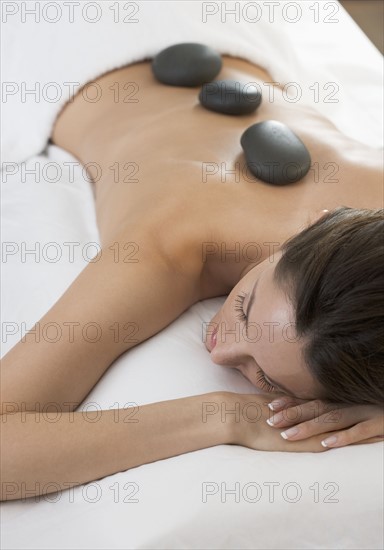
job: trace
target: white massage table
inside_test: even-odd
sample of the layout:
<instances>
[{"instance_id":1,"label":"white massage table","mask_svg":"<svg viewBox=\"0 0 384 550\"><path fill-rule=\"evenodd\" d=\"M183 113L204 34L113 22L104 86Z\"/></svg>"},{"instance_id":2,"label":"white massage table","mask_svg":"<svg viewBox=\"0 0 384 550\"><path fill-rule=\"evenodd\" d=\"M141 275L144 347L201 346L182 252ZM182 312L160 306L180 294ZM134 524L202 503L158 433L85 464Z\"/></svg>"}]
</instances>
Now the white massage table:
<instances>
[{"instance_id":1,"label":"white massage table","mask_svg":"<svg viewBox=\"0 0 384 550\"><path fill-rule=\"evenodd\" d=\"M34 501L10 501L1 504L1 549L294 549L383 549L383 443L375 443L332 450L325 453L288 453L255 451L239 446L217 446L149 464ZM61 104L21 102L21 95L14 92L3 105L3 166L1 187L2 199L2 356L41 318L83 269L94 252L86 244L99 241L91 184L85 180L78 165L71 179L67 166L76 159L55 145L45 146L51 125ZM140 22L124 27L132 60L152 55L169 44L185 41L210 43L221 51L248 57L267 65L276 80L299 82L304 98L313 103L313 84L318 82L319 102L314 105L349 136L375 147L382 147L382 57L337 2L302 2L300 19L295 23L282 19L283 2L272 24L265 10L258 24L228 16L224 22L211 15L202 23L200 2L144 2L139 5ZM202 321L209 321L225 299L220 298L197 303L159 334L118 358L81 405L80 410L123 407L127 402L143 404L221 390L249 393L258 392L239 372L213 364L203 344L201 334ZM101 2L105 17L93 24L75 20L70 29L63 18L53 24L21 22L21 14L10 15L2 25L3 81L15 82L20 90L22 81L51 82L61 78L84 83L112 67L127 64L127 52L123 53L121 24L109 25L112 2ZM325 95L337 89L337 103L324 103ZM71 260L65 242L79 243ZM100 71L94 57L109 56ZM319 22L309 6L318 4ZM24 253L39 245L36 256ZM212 12L223 4L209 3ZM295 19L294 8L288 13L288 19ZM248 11L248 20L257 12Z\"/></svg>"}]
</instances>

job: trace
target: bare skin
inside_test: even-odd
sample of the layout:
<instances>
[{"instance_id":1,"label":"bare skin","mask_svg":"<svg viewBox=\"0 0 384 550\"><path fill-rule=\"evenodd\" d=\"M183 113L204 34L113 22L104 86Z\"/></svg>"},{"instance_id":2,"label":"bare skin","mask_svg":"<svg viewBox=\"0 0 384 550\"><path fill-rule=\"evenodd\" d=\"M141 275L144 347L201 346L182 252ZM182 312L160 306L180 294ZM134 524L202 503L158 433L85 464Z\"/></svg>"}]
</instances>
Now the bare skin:
<instances>
[{"instance_id":1,"label":"bare skin","mask_svg":"<svg viewBox=\"0 0 384 550\"><path fill-rule=\"evenodd\" d=\"M258 450L323 451L321 433L308 433L302 441L287 441L265 422L216 423L213 428L201 422L201 407L207 402L257 402L263 420L268 419L270 399L288 394L304 399L316 399L319 390L301 360L301 341L293 344L277 339L272 347L265 334L256 347L243 338L233 343L218 337L213 349L210 330L205 344L215 362L241 370L254 384L273 395L247 396L220 392L186 398L181 405L189 411L190 424L185 432L185 419L175 416L176 400L144 406L139 430L115 421L111 411L103 411L102 419L92 431L80 412L74 412L115 359L130 348L156 334L197 301L207 298L231 294L211 323L236 323L234 300L238 291L249 294L258 279L258 293L249 319L261 325L276 319L283 324L292 320L292 310L284 295L272 283L272 274L281 243L316 219L321 212L341 205L373 209L383 207L381 152L343 136L332 123L310 108L285 101L276 86L273 103L265 99L256 114L243 117L224 116L204 110L197 102L198 89L166 87L153 79L149 63L143 62L106 74L96 81L102 93L100 101L86 101L82 92L60 112L52 132L52 142L73 154L88 170L94 181L95 203L103 254L100 261L89 264L40 322L62 323L77 321L81 326L92 320L102 327L102 337L94 345L78 337L70 346L64 339L53 344L27 335L2 360L2 413L7 416L2 435L6 450L2 462L2 479L17 480L17 488L3 492L2 499L22 498L22 482L32 487L37 480L42 484L54 478L62 489L162 458L218 444L241 444ZM314 168L300 182L284 187L273 187L255 179L246 170L239 137L250 124L268 119L283 121L303 140L310 152ZM225 57L223 70L217 78L239 79L245 82L272 82L272 78L262 69L240 59ZM54 403L63 413L59 423L33 422L47 403ZM139 328L135 338L114 338L110 327L116 324L123 330L129 322ZM129 255L139 262L115 261L116 245L122 251L127 243L132 243ZM96 450L99 438L111 441L89 464L83 452ZM161 429L163 437L150 449L143 443ZM259 377L261 367L267 379L277 384L267 389ZM134 457L121 436L129 433L130 448L138 448ZM376 441L377 430L360 439ZM337 428L350 426L350 418L344 417ZM57 448L54 455L45 453L46 446ZM188 434L188 442L180 442L180 433ZM257 250L257 258L243 252ZM68 451L62 456L60 445Z\"/></svg>"},{"instance_id":2,"label":"bare skin","mask_svg":"<svg viewBox=\"0 0 384 550\"><path fill-rule=\"evenodd\" d=\"M198 89L164 86L154 79L148 62L140 63L106 74L96 81L102 91L100 100L93 104L84 98L92 92L78 93L73 102L66 105L56 121L52 136L53 142L69 151L83 163L97 162L102 171L88 170L96 178L95 199L101 238L105 243L135 214L141 221L152 215L160 215L175 203L195 246L207 241L244 244L257 241L263 248L262 262L269 254L270 248L262 245L263 241L282 242L306 225L310 219L322 210L344 205L359 208L377 208L383 206L383 190L380 175L383 153L344 136L331 122L312 109L284 100L280 88L274 86L273 101L269 101L267 87L262 83L274 81L267 72L241 59L225 57L223 69L217 78L233 78L245 83L256 82L265 93L263 103L254 115L232 117L210 112L200 106L197 99ZM274 187L258 181L247 172L240 144L241 133L250 125L268 119L275 119L285 123L303 140L310 152L313 165L319 164L318 178L314 168L298 183L284 187ZM224 276L216 258L210 258L204 268L208 275L211 266L216 295L218 280L229 278L229 285L235 285L247 262L226 261ZM115 184L111 167L115 162L120 166L119 182ZM138 173L131 164L124 171L124 163L137 163ZM211 175L215 163L221 170Z\"/></svg>"}]
</instances>

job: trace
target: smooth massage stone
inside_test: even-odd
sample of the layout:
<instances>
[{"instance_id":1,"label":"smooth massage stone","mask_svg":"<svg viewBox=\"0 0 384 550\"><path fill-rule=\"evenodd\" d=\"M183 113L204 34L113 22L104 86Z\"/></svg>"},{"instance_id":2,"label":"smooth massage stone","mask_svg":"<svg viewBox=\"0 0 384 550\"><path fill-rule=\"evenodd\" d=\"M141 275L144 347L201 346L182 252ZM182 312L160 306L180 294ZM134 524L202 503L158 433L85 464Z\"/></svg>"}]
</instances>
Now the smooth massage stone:
<instances>
[{"instance_id":1,"label":"smooth massage stone","mask_svg":"<svg viewBox=\"0 0 384 550\"><path fill-rule=\"evenodd\" d=\"M215 78L222 68L222 60L220 54L210 47L197 43L181 43L169 47L163 50L155 56L152 62L152 67L155 77L164 84L189 87L198 86Z\"/></svg>"},{"instance_id":2,"label":"smooth massage stone","mask_svg":"<svg viewBox=\"0 0 384 550\"><path fill-rule=\"evenodd\" d=\"M233 80L220 80L218 81L210 82L203 85L199 95L199 101L207 109L217 112L230 115L238 115L251 114L257 109L261 102L262 97L261 92L253 83L243 83Z\"/></svg>"},{"instance_id":3,"label":"smooth massage stone","mask_svg":"<svg viewBox=\"0 0 384 550\"><path fill-rule=\"evenodd\" d=\"M304 177L309 170L311 163L311 159L308 150L301 140L284 124L280 122L272 120L268 120L250 126L241 136L241 145L244 151L248 168L254 176L265 182L277 185L284 185L296 182Z\"/></svg>"}]
</instances>

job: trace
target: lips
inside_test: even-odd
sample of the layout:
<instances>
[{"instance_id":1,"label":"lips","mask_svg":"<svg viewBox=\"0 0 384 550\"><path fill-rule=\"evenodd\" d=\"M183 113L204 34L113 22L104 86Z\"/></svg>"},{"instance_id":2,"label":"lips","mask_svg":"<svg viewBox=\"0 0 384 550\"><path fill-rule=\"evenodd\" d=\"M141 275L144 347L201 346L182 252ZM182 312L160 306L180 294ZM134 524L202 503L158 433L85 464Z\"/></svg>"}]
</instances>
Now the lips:
<instances>
[{"instance_id":1,"label":"lips","mask_svg":"<svg viewBox=\"0 0 384 550\"><path fill-rule=\"evenodd\" d=\"M211 350L210 350L211 352L216 345L217 341L217 335L218 327L216 327L211 335L211 338L210 342Z\"/></svg>"}]
</instances>

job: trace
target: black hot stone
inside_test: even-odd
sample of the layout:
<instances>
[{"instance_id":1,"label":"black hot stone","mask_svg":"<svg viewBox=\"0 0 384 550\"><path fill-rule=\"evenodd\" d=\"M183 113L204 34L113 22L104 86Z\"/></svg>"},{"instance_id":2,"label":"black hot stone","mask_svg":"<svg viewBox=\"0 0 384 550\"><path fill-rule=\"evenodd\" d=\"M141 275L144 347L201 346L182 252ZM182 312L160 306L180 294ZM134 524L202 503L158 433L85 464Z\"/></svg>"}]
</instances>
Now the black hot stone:
<instances>
[{"instance_id":1,"label":"black hot stone","mask_svg":"<svg viewBox=\"0 0 384 550\"><path fill-rule=\"evenodd\" d=\"M248 168L259 179L265 182L277 185L284 185L296 182L305 176L309 170L311 163L311 159L308 150L301 140L284 124L280 122L272 120L268 120L250 126L241 136L241 145L244 151Z\"/></svg>"},{"instance_id":2,"label":"black hot stone","mask_svg":"<svg viewBox=\"0 0 384 550\"><path fill-rule=\"evenodd\" d=\"M203 85L199 95L200 103L206 108L213 111L230 115L240 115L249 114L255 111L261 103L262 96L260 90L258 90L254 83L242 83L238 81L230 80L220 80L218 81L210 82Z\"/></svg>"},{"instance_id":3,"label":"black hot stone","mask_svg":"<svg viewBox=\"0 0 384 550\"><path fill-rule=\"evenodd\" d=\"M220 71L222 66L222 62L220 54L210 47L197 43L182 43L168 47L157 54L152 61L152 67L155 77L164 84L189 87L198 86L215 78Z\"/></svg>"}]
</instances>

